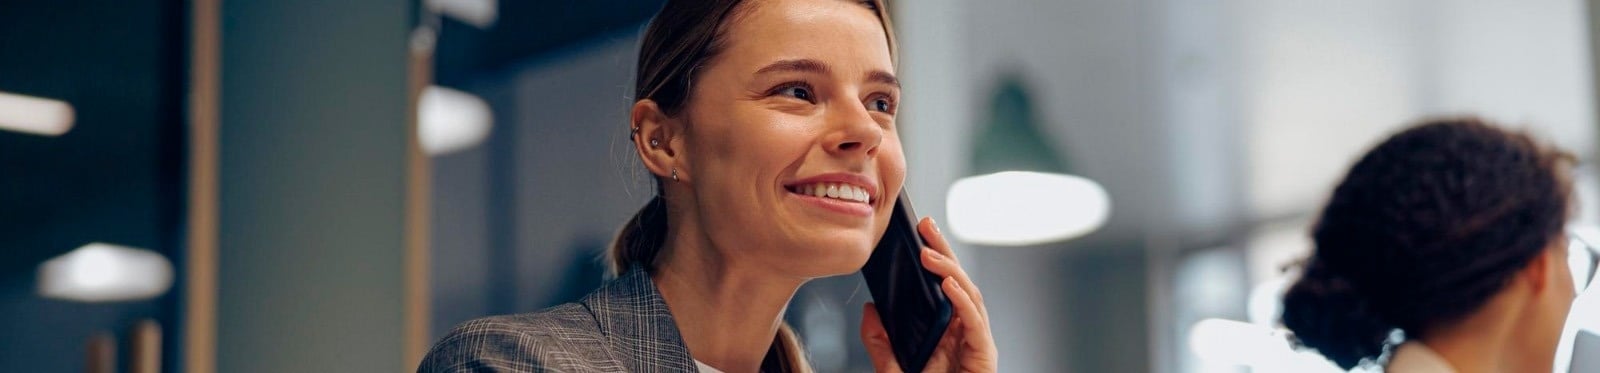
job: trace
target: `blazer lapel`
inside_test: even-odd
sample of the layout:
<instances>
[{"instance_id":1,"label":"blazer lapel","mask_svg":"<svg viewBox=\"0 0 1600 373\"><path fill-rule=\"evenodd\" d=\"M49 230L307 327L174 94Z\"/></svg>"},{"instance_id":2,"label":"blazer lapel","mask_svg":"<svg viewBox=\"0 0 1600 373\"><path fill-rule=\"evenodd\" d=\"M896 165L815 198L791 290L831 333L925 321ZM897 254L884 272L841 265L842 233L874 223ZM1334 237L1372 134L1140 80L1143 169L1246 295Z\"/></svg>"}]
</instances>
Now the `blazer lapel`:
<instances>
[{"instance_id":1,"label":"blazer lapel","mask_svg":"<svg viewBox=\"0 0 1600 373\"><path fill-rule=\"evenodd\" d=\"M696 367L670 312L646 270L636 264L623 275L609 282L581 301L595 316L600 331L606 338L612 352L631 371L639 372L654 371L670 371L674 372L695 371Z\"/></svg>"}]
</instances>

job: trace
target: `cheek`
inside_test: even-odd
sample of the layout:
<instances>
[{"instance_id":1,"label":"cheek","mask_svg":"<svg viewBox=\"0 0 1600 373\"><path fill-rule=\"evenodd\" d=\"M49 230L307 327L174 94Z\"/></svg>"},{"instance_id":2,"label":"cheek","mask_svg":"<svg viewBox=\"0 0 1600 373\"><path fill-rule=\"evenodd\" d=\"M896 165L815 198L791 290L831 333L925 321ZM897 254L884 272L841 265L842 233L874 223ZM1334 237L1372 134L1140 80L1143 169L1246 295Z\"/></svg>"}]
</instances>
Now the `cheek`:
<instances>
[{"instance_id":1,"label":"cheek","mask_svg":"<svg viewBox=\"0 0 1600 373\"><path fill-rule=\"evenodd\" d=\"M878 206L875 229L880 236L886 229L890 218L894 217L895 200L898 196L905 183L907 168L903 153L897 141L885 144L890 145L882 149L881 156L877 159L878 176L882 182L881 187L885 189L882 195L886 200ZM920 217L913 217L913 219L920 219Z\"/></svg>"},{"instance_id":2,"label":"cheek","mask_svg":"<svg viewBox=\"0 0 1600 373\"><path fill-rule=\"evenodd\" d=\"M886 195L891 195L904 186L907 172L907 165L903 151L897 139L891 141L887 141L878 160L879 176L883 181L884 187L888 188Z\"/></svg>"},{"instance_id":3,"label":"cheek","mask_svg":"<svg viewBox=\"0 0 1600 373\"><path fill-rule=\"evenodd\" d=\"M808 122L806 118L784 115L756 107L732 111L724 120L719 142L724 154L728 156L746 159L764 159L778 157L804 151L816 134L816 126Z\"/></svg>"},{"instance_id":4,"label":"cheek","mask_svg":"<svg viewBox=\"0 0 1600 373\"><path fill-rule=\"evenodd\" d=\"M1557 270L1555 282L1558 291L1553 292L1552 296L1551 307L1552 320L1559 325L1564 325L1568 312L1576 299L1577 293L1577 289L1573 279L1574 275L1567 266L1566 262L1563 260L1558 262L1561 268Z\"/></svg>"},{"instance_id":5,"label":"cheek","mask_svg":"<svg viewBox=\"0 0 1600 373\"><path fill-rule=\"evenodd\" d=\"M715 182L747 183L749 178L756 175L769 176L779 171L795 158L798 151L803 153L805 146L803 134L795 131L796 126L779 118L748 113L730 113L717 123L715 131L703 131L701 136L706 137L702 143L703 148L695 151L707 159L702 168L714 174L720 174Z\"/></svg>"},{"instance_id":6,"label":"cheek","mask_svg":"<svg viewBox=\"0 0 1600 373\"><path fill-rule=\"evenodd\" d=\"M695 148L692 156L696 159L696 186L699 202L705 211L720 211L716 219L724 224L736 226L743 222L766 221L770 226L782 220L779 215L771 214L775 204L785 196L779 184L784 173L806 156L811 136L804 132L807 127L796 118L781 116L747 108L733 108L713 117L709 115L704 119L717 121L702 123L704 130L697 134L700 148Z\"/></svg>"}]
</instances>

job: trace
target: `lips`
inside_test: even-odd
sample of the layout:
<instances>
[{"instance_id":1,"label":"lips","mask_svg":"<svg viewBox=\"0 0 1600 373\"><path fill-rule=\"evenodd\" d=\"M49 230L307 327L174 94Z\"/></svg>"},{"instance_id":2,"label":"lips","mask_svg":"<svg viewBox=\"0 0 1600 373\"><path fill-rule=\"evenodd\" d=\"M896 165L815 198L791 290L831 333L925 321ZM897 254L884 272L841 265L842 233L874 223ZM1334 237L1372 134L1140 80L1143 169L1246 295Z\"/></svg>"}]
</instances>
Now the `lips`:
<instances>
[{"instance_id":1,"label":"lips","mask_svg":"<svg viewBox=\"0 0 1600 373\"><path fill-rule=\"evenodd\" d=\"M800 202L820 209L858 218L870 217L874 215L875 208L874 204L879 200L877 181L863 174L835 172L813 176L786 183L783 187Z\"/></svg>"},{"instance_id":2,"label":"lips","mask_svg":"<svg viewBox=\"0 0 1600 373\"><path fill-rule=\"evenodd\" d=\"M838 201L853 204L863 204L870 205L879 199L877 181L873 178L857 173L834 172L821 174L792 181L783 186L791 193L802 196L813 197L830 201Z\"/></svg>"},{"instance_id":3,"label":"lips","mask_svg":"<svg viewBox=\"0 0 1600 373\"><path fill-rule=\"evenodd\" d=\"M792 185L786 188L791 192L798 194L822 198L829 198L865 204L869 204L871 200L871 194L867 188L847 183L835 182L818 182L796 185Z\"/></svg>"}]
</instances>

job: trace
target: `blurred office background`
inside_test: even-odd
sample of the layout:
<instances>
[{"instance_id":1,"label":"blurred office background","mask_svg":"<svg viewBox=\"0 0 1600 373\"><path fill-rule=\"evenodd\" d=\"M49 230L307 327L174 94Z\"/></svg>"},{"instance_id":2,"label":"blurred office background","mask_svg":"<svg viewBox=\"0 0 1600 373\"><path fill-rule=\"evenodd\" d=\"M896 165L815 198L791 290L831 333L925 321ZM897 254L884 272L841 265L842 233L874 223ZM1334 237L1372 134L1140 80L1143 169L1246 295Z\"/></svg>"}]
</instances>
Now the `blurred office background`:
<instances>
[{"instance_id":1,"label":"blurred office background","mask_svg":"<svg viewBox=\"0 0 1600 373\"><path fill-rule=\"evenodd\" d=\"M430 344L457 323L485 315L526 312L577 299L603 281L601 254L617 228L653 193L627 142L627 119L639 33L662 1L306 0L0 0L0 115L1 122L0 136L0 365L3 371L150 371L236 372L409 370ZM1402 125L1427 116L1471 113L1526 128L1578 154L1592 169L1596 153L1595 3L1575 0L1503 1L1269 1L918 0L893 2L905 91L901 121L910 170L907 186L919 210L958 232L957 250L984 291L1006 372L1143 372L1337 371L1318 357L1290 351L1270 334L1286 267L1308 251L1307 227L1332 185L1359 153ZM819 372L871 370L857 336L860 304L871 298L855 276L817 280L797 293L789 311ZM1072 221L1078 231L1020 232L963 223L961 190L1009 170L1071 175L1069 192L1038 196L1071 206L1104 206L1106 215L1061 208L1026 217L1034 221ZM1574 322L1600 330L1600 300L1588 293ZM1580 178L1584 223L1596 223L1595 180ZM153 284L97 293L91 287L112 284Z\"/></svg>"}]
</instances>

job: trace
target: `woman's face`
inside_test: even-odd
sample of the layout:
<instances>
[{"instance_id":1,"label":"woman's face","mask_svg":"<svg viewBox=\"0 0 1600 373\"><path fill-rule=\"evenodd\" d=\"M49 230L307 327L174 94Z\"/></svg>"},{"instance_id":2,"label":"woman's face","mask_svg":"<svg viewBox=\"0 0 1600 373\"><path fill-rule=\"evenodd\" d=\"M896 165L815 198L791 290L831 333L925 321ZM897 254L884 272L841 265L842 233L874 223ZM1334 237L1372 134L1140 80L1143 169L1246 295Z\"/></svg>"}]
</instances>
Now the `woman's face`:
<instances>
[{"instance_id":1,"label":"woman's face","mask_svg":"<svg viewBox=\"0 0 1600 373\"><path fill-rule=\"evenodd\" d=\"M777 0L746 3L726 28L724 49L699 70L688 104L675 120L683 121L683 166L691 176L690 186L698 222L714 244L738 260L758 262L789 275L809 278L847 273L860 268L883 233L905 175L906 165L894 122L899 89L884 29L874 11L852 1Z\"/></svg>"}]
</instances>

